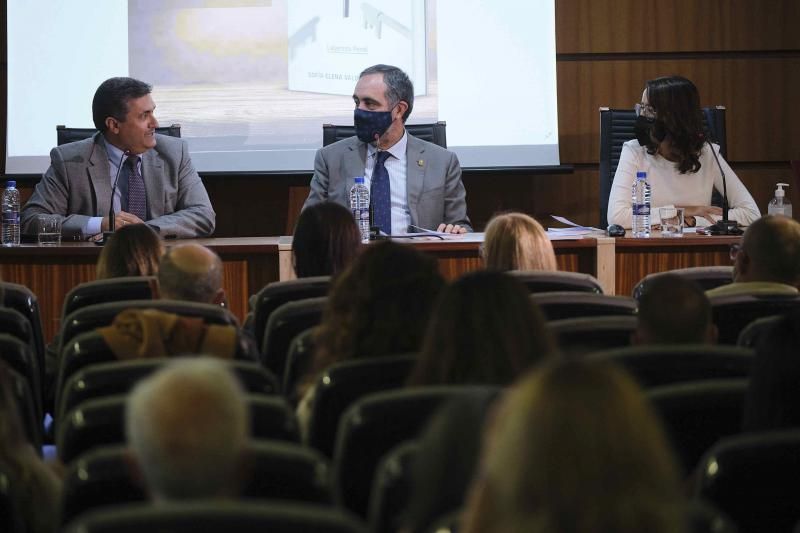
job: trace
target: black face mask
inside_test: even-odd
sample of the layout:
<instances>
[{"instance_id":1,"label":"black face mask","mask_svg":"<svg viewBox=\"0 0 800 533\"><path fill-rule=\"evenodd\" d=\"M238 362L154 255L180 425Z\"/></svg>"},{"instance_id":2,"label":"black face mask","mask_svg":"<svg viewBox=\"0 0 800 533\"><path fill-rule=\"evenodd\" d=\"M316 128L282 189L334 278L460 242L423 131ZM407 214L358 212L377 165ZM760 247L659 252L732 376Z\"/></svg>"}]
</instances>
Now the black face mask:
<instances>
[{"instance_id":1,"label":"black face mask","mask_svg":"<svg viewBox=\"0 0 800 533\"><path fill-rule=\"evenodd\" d=\"M654 142L650 135L655 123L655 119L640 115L636 117L634 125L634 131L637 140L641 146L649 146Z\"/></svg>"}]
</instances>

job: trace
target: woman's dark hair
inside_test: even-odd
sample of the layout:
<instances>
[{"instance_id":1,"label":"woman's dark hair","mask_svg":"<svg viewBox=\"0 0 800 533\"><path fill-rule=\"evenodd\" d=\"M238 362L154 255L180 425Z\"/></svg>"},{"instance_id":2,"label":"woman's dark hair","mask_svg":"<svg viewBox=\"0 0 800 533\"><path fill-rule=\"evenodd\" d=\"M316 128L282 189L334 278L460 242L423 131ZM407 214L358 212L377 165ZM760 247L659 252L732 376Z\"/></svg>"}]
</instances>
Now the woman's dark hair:
<instances>
[{"instance_id":1,"label":"woman's dark hair","mask_svg":"<svg viewBox=\"0 0 800 533\"><path fill-rule=\"evenodd\" d=\"M409 385L464 384L487 384L508 385L527 369L554 351L554 344L541 311L530 298L527 289L517 280L501 272L484 271L467 274L443 290L432 312L420 357L409 379Z\"/></svg>"},{"instance_id":2,"label":"woman's dark hair","mask_svg":"<svg viewBox=\"0 0 800 533\"><path fill-rule=\"evenodd\" d=\"M405 353L419 350L433 303L444 285L436 260L408 246L389 242L368 246L334 283L315 338L316 354L306 386L317 374L332 364L349 359Z\"/></svg>"},{"instance_id":3,"label":"woman's dark hair","mask_svg":"<svg viewBox=\"0 0 800 533\"><path fill-rule=\"evenodd\" d=\"M351 212L343 206L333 202L324 202L308 207L302 211L295 227L293 241L293 258L295 272L298 278L317 276L336 276L352 261L358 252L361 240L360 232Z\"/></svg>"},{"instance_id":4,"label":"woman's dark hair","mask_svg":"<svg viewBox=\"0 0 800 533\"><path fill-rule=\"evenodd\" d=\"M103 249L98 259L96 275L97 279L106 279L130 276L153 276L158 273L159 263L163 250L163 244L157 233L148 224L132 224L121 227L112 234Z\"/></svg>"},{"instance_id":5,"label":"woman's dark hair","mask_svg":"<svg viewBox=\"0 0 800 533\"><path fill-rule=\"evenodd\" d=\"M800 313L794 312L786 315L761 333L756 344L756 355L745 401L743 419L743 430L747 432L800 428L800 360L797 356L800 349Z\"/></svg>"},{"instance_id":6,"label":"woman's dark hair","mask_svg":"<svg viewBox=\"0 0 800 533\"><path fill-rule=\"evenodd\" d=\"M653 107L656 115L652 136L659 140L668 139L671 145L673 154L678 158L677 165L680 173L697 172L701 167L699 158L705 139L698 90L690 80L679 76L668 76L647 81L647 98L649 105ZM653 139L647 147L648 154L655 155L659 144Z\"/></svg>"}]
</instances>

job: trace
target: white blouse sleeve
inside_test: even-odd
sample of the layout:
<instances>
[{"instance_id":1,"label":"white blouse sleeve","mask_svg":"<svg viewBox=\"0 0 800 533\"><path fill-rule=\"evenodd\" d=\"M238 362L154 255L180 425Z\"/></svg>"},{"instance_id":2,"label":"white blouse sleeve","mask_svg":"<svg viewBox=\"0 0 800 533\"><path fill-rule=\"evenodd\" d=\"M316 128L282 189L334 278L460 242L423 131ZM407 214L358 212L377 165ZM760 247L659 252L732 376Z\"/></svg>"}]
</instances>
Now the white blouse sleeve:
<instances>
[{"instance_id":1,"label":"white blouse sleeve","mask_svg":"<svg viewBox=\"0 0 800 533\"><path fill-rule=\"evenodd\" d=\"M619 162L613 181L609 197L608 208L608 224L618 224L628 229L631 229L631 218L632 214L631 195L632 187L636 177L636 173L639 165L638 157L633 148L627 144L623 144Z\"/></svg>"},{"instance_id":2,"label":"white blouse sleeve","mask_svg":"<svg viewBox=\"0 0 800 533\"><path fill-rule=\"evenodd\" d=\"M719 146L712 144L714 151L718 156L720 165L726 177L728 202L729 204L729 219L734 220L743 225L749 225L759 218L761 214L758 207L747 189L732 169L719 152ZM715 174L714 186L722 195L723 189L722 177L719 172L716 162L713 162Z\"/></svg>"}]
</instances>

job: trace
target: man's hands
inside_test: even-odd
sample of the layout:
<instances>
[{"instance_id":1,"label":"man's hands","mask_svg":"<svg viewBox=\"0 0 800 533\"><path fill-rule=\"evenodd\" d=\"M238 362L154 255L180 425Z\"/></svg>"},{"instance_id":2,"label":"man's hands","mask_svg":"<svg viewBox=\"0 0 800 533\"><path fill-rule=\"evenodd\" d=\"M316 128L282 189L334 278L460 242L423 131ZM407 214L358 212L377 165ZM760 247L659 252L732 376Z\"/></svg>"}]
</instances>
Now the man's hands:
<instances>
[{"instance_id":1,"label":"man's hands","mask_svg":"<svg viewBox=\"0 0 800 533\"><path fill-rule=\"evenodd\" d=\"M141 219L135 215L124 211L120 211L115 214L115 230L123 226L133 224L144 223ZM108 216L102 218L101 229L103 231L109 231L109 221Z\"/></svg>"},{"instance_id":2,"label":"man's hands","mask_svg":"<svg viewBox=\"0 0 800 533\"><path fill-rule=\"evenodd\" d=\"M441 223L436 230L439 232L455 234L463 234L467 233L467 229L458 225Z\"/></svg>"}]
</instances>

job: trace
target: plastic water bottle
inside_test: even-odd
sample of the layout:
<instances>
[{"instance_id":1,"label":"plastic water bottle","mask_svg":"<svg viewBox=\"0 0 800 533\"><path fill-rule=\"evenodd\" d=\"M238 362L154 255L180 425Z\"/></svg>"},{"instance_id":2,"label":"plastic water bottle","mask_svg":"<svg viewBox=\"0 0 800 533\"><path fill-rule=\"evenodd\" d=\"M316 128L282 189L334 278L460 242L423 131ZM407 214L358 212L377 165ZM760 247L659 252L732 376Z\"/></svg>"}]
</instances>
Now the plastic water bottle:
<instances>
[{"instance_id":1,"label":"plastic water bottle","mask_svg":"<svg viewBox=\"0 0 800 533\"><path fill-rule=\"evenodd\" d=\"M369 213L370 199L370 193L369 189L365 184L364 177L356 177L354 185L350 188L350 207L355 220L359 227L363 243L369 242L370 228L370 217Z\"/></svg>"},{"instance_id":2,"label":"plastic water bottle","mask_svg":"<svg viewBox=\"0 0 800 533\"><path fill-rule=\"evenodd\" d=\"M646 172L639 171L636 176L636 180L632 188L632 233L633 237L642 238L649 238L651 230L650 216L651 208L651 187L646 178Z\"/></svg>"},{"instance_id":3,"label":"plastic water bottle","mask_svg":"<svg viewBox=\"0 0 800 533\"><path fill-rule=\"evenodd\" d=\"M19 192L16 188L16 182L10 179L2 195L2 247L20 246L20 205Z\"/></svg>"},{"instance_id":4,"label":"plastic water bottle","mask_svg":"<svg viewBox=\"0 0 800 533\"><path fill-rule=\"evenodd\" d=\"M788 187L790 184L782 183L777 183L774 197L770 202L768 206L768 214L773 215L783 215L792 218L792 207L789 199L785 197L785 192L783 187Z\"/></svg>"}]
</instances>

